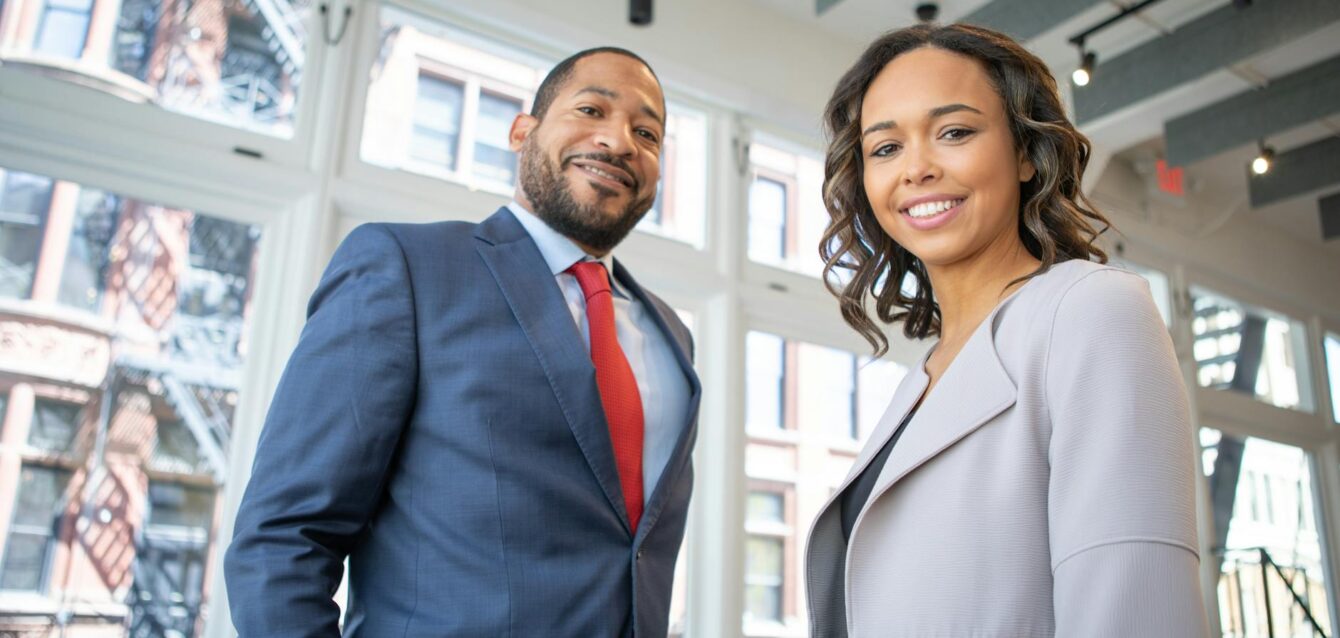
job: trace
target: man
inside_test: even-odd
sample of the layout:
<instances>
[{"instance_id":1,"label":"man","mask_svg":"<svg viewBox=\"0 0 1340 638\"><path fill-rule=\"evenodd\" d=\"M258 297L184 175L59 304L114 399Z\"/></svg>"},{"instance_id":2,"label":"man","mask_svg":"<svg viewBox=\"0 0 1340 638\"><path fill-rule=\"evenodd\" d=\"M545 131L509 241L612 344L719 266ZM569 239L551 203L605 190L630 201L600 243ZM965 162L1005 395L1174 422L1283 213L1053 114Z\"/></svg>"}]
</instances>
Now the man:
<instances>
[{"instance_id":1,"label":"man","mask_svg":"<svg viewBox=\"0 0 1340 638\"><path fill-rule=\"evenodd\" d=\"M514 201L481 223L371 224L356 229L339 247L310 303L308 322L282 379L265 425L225 566L234 622L241 636L336 636L339 610L331 599L349 557L349 601L344 632L352 636L665 637L675 560L682 539L692 480L691 460L700 387L691 367L691 336L670 308L640 287L609 253L654 203L665 120L665 98L648 64L627 50L603 48L583 51L560 63L541 84L531 113L516 117L509 138L521 161Z\"/></svg>"}]
</instances>

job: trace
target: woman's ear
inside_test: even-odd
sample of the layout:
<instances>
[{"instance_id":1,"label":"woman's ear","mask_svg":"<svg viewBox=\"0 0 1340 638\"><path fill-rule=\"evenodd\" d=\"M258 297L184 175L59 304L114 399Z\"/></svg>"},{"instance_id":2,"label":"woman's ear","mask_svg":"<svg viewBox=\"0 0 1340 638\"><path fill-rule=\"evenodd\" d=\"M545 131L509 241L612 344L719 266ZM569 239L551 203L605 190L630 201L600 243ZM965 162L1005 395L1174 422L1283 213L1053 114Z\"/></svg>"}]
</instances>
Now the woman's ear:
<instances>
[{"instance_id":1,"label":"woman's ear","mask_svg":"<svg viewBox=\"0 0 1340 638\"><path fill-rule=\"evenodd\" d=\"M1021 184L1030 181L1031 181L1036 174L1036 169L1024 150L1020 150L1019 155L1018 171Z\"/></svg>"}]
</instances>

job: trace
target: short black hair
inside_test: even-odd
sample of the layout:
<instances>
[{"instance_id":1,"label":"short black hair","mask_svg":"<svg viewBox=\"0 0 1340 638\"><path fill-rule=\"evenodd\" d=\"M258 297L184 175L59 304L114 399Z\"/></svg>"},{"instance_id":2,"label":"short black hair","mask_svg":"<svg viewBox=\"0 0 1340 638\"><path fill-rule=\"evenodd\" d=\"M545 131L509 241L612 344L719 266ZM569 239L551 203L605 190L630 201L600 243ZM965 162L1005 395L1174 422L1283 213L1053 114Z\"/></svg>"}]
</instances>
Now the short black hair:
<instances>
[{"instance_id":1,"label":"short black hair","mask_svg":"<svg viewBox=\"0 0 1340 638\"><path fill-rule=\"evenodd\" d=\"M620 55L633 59L642 64L660 84L659 78L649 64L642 58L633 52L619 47L603 46L580 51L561 61L553 67L540 84L531 108L530 115L538 119L542 119L562 87L570 78L577 62L587 57L598 54L609 53ZM661 104L664 110L664 96Z\"/></svg>"}]
</instances>

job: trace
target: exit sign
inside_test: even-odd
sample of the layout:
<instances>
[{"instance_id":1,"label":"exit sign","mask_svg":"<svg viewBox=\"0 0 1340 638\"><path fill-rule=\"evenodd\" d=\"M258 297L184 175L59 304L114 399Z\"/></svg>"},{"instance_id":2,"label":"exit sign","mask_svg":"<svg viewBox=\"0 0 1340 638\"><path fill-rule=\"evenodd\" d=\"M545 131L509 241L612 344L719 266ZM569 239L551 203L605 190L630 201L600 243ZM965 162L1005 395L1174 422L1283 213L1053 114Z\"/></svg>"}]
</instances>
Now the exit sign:
<instances>
[{"instance_id":1,"label":"exit sign","mask_svg":"<svg viewBox=\"0 0 1340 638\"><path fill-rule=\"evenodd\" d=\"M1169 167L1165 159L1159 159L1156 163L1157 176L1159 189L1166 193L1180 197L1184 195L1184 169L1180 167Z\"/></svg>"}]
</instances>

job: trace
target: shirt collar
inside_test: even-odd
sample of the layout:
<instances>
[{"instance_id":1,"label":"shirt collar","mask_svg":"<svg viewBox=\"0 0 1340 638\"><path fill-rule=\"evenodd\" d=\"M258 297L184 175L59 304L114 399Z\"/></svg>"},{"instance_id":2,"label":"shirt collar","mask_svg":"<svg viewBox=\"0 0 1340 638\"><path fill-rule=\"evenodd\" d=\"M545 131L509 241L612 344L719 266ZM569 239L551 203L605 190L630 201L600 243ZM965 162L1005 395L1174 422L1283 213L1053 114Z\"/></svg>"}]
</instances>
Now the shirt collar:
<instances>
[{"instance_id":1,"label":"shirt collar","mask_svg":"<svg viewBox=\"0 0 1340 638\"><path fill-rule=\"evenodd\" d=\"M552 274L557 276L579 261L598 261L605 265L607 271L610 275L611 283L616 292L622 293L621 287L612 275L613 271L613 259L612 252L601 258L596 258L587 254L584 250L569 238L554 230L547 224L525 208L517 201L513 200L507 204L508 208L527 231L540 251Z\"/></svg>"}]
</instances>

